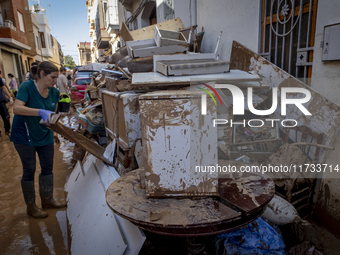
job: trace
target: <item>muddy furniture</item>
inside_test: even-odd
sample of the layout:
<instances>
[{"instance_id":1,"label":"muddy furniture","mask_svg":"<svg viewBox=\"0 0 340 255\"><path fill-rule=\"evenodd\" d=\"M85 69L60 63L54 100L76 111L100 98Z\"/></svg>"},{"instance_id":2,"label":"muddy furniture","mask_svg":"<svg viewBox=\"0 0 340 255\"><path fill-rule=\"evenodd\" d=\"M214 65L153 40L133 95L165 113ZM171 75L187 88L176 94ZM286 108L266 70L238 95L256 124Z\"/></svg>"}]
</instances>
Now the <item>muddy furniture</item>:
<instances>
[{"instance_id":1,"label":"muddy furniture","mask_svg":"<svg viewBox=\"0 0 340 255\"><path fill-rule=\"evenodd\" d=\"M203 236L216 234L228 231L239 227L251 222L262 214L267 204L272 198L274 194L274 184L271 179L262 175L256 176L252 174L234 175L233 178L225 177L219 179L219 196L213 197L191 199L187 198L177 199L179 198L147 198L145 189L142 190L140 176L143 172L143 169L138 169L127 174L119 178L111 184L106 193L106 200L110 208L117 214L143 229L160 234L176 236ZM221 165L225 163L220 161Z\"/></svg>"},{"instance_id":2,"label":"muddy furniture","mask_svg":"<svg viewBox=\"0 0 340 255\"><path fill-rule=\"evenodd\" d=\"M124 174L132 169L136 169L134 166L134 158L133 154L134 150L134 145L137 140L141 138L141 128L138 97L140 94L133 91L125 92L115 92L104 90L102 93L103 109L105 121L105 128L107 133L112 139L116 139L117 143L117 150L116 152L118 161L117 164L118 171L121 175Z\"/></svg>"},{"instance_id":3,"label":"muddy furniture","mask_svg":"<svg viewBox=\"0 0 340 255\"><path fill-rule=\"evenodd\" d=\"M202 171L196 171L196 166L215 166L217 163L217 131L213 126L213 119L216 118L216 108L212 99L208 97L207 101L207 115L201 115L201 97L203 93L199 91L173 90L146 93L139 97L140 113L142 134L146 187L146 193L148 197L185 196L208 196L217 194L217 175L209 174Z\"/></svg>"},{"instance_id":4,"label":"muddy furniture","mask_svg":"<svg viewBox=\"0 0 340 255\"><path fill-rule=\"evenodd\" d=\"M301 218L307 218L311 211L310 211L312 204L312 196L314 193L316 172L313 176L309 174L307 176L295 179L290 179L286 180L286 184L282 185L281 180L276 180L276 194L282 197L292 204L296 208L299 213ZM322 144L324 135L321 133L314 132L308 127L303 125L285 129L285 143L297 144L299 148L300 148L307 157L305 164L306 163L312 164L310 163L316 164L320 163L319 160L320 151L322 148L309 145L312 144ZM298 145L300 143L307 143L307 145Z\"/></svg>"},{"instance_id":5,"label":"muddy furniture","mask_svg":"<svg viewBox=\"0 0 340 255\"><path fill-rule=\"evenodd\" d=\"M158 61L156 67L156 71L166 76L173 76L190 75L207 74L222 73L229 72L229 62L213 59L198 59L194 60L180 60Z\"/></svg>"},{"instance_id":6,"label":"muddy furniture","mask_svg":"<svg viewBox=\"0 0 340 255\"><path fill-rule=\"evenodd\" d=\"M141 129L139 108L138 97L140 94L135 93L134 91L126 92L119 92L103 91L102 94L103 107L105 122L105 128L109 135L113 138L119 138L119 142L126 148L131 148L136 140L141 138ZM118 112L118 118L116 117Z\"/></svg>"}]
</instances>

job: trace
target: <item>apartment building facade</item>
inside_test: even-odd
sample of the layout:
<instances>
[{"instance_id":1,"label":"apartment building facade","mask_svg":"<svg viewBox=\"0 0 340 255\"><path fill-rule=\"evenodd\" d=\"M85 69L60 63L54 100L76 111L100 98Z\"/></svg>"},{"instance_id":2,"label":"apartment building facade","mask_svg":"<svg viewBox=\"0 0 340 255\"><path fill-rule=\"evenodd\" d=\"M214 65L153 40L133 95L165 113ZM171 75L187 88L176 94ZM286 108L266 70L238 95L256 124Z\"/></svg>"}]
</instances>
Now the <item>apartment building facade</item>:
<instances>
[{"instance_id":1,"label":"apartment building facade","mask_svg":"<svg viewBox=\"0 0 340 255\"><path fill-rule=\"evenodd\" d=\"M92 63L91 50L91 42L79 42L81 43L77 44L78 52L79 59L78 60L79 65L86 65L90 63Z\"/></svg>"},{"instance_id":2,"label":"apartment building facade","mask_svg":"<svg viewBox=\"0 0 340 255\"><path fill-rule=\"evenodd\" d=\"M59 66L63 61L63 56L60 45L51 35L46 16L43 12L43 8L29 6L28 0L0 0L0 67L4 78L7 79L8 73L12 73L19 84L24 81L25 75L30 69L31 63L45 61L50 61L50 60ZM56 49L54 50L53 44L55 44Z\"/></svg>"},{"instance_id":3,"label":"apartment building facade","mask_svg":"<svg viewBox=\"0 0 340 255\"><path fill-rule=\"evenodd\" d=\"M25 5L25 0L13 0L11 1L0 1L0 67L2 71L2 74L5 79L9 79L7 77L8 73L12 73L17 79L20 83L24 80L25 71L26 71L25 61L28 61L27 57L24 53L24 51L31 50L31 48L28 35L29 31L27 25Z\"/></svg>"},{"instance_id":4,"label":"apartment building facade","mask_svg":"<svg viewBox=\"0 0 340 255\"><path fill-rule=\"evenodd\" d=\"M111 52L115 52L118 48L118 44L119 22L118 16L119 8L119 4L118 0L86 0L86 6L88 10L88 21L90 25L89 32L91 39L91 56L92 62L107 62Z\"/></svg>"}]
</instances>

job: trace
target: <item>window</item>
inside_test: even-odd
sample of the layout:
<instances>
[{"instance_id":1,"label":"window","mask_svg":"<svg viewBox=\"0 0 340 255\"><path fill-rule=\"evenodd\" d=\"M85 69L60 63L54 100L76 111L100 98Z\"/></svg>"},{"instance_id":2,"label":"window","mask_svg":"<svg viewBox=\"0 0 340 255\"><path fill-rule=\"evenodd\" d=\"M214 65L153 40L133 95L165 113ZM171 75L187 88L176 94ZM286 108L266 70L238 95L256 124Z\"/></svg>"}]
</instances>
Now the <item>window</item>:
<instances>
[{"instance_id":1,"label":"window","mask_svg":"<svg viewBox=\"0 0 340 255\"><path fill-rule=\"evenodd\" d=\"M41 46L42 48L46 48L45 40L44 33L45 32L39 32L41 41Z\"/></svg>"},{"instance_id":2,"label":"window","mask_svg":"<svg viewBox=\"0 0 340 255\"><path fill-rule=\"evenodd\" d=\"M107 2L104 2L103 5L103 13L104 21L105 29L108 25L108 22L107 17L108 19L107 12Z\"/></svg>"},{"instance_id":3,"label":"window","mask_svg":"<svg viewBox=\"0 0 340 255\"><path fill-rule=\"evenodd\" d=\"M22 13L21 13L18 11L17 10L19 23L20 31L21 31L25 33L24 21Z\"/></svg>"},{"instance_id":4,"label":"window","mask_svg":"<svg viewBox=\"0 0 340 255\"><path fill-rule=\"evenodd\" d=\"M170 20L175 18L175 17L174 0L163 0L164 15L164 19L166 20Z\"/></svg>"},{"instance_id":5,"label":"window","mask_svg":"<svg viewBox=\"0 0 340 255\"><path fill-rule=\"evenodd\" d=\"M90 84L92 79L77 79L76 81L76 85L89 85Z\"/></svg>"},{"instance_id":6,"label":"window","mask_svg":"<svg viewBox=\"0 0 340 255\"><path fill-rule=\"evenodd\" d=\"M0 23L2 26L3 22L3 18L1 8L1 2L0 5Z\"/></svg>"},{"instance_id":7,"label":"window","mask_svg":"<svg viewBox=\"0 0 340 255\"><path fill-rule=\"evenodd\" d=\"M39 50L40 49L38 36L36 36L36 46Z\"/></svg>"},{"instance_id":8,"label":"window","mask_svg":"<svg viewBox=\"0 0 340 255\"><path fill-rule=\"evenodd\" d=\"M22 57L20 54L20 64L22 75L26 74L25 73L24 70L23 59L22 61Z\"/></svg>"},{"instance_id":9,"label":"window","mask_svg":"<svg viewBox=\"0 0 340 255\"><path fill-rule=\"evenodd\" d=\"M26 59L25 62L26 72L30 71L29 70L28 63Z\"/></svg>"},{"instance_id":10,"label":"window","mask_svg":"<svg viewBox=\"0 0 340 255\"><path fill-rule=\"evenodd\" d=\"M290 1L266 0L262 0L261 17L261 37L260 54L276 65L283 69L295 77L303 79L304 83L309 83L312 75L312 68L314 44L316 23L317 6L318 0L294 0Z\"/></svg>"}]
</instances>

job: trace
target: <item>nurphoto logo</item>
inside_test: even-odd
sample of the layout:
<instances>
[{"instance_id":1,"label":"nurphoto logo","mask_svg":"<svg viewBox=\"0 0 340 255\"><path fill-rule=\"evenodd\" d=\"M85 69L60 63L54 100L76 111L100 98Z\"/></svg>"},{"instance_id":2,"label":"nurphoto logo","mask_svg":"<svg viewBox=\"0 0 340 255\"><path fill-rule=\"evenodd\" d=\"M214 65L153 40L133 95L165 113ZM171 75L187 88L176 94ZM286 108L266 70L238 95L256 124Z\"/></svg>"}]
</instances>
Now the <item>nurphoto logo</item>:
<instances>
[{"instance_id":1,"label":"nurphoto logo","mask_svg":"<svg viewBox=\"0 0 340 255\"><path fill-rule=\"evenodd\" d=\"M294 105L306 116L311 116L312 114L307 110L303 104L309 102L311 98L311 94L309 90L299 87L282 87L280 91L281 93L281 116L286 116L287 105ZM203 83L201 83L212 91L216 95L219 100L222 106L222 102L220 96L215 89L228 89L231 93L233 101L233 115L245 115L245 97L243 91L238 87L234 85L228 84L214 84L213 86ZM254 108L253 101L253 87L247 87L247 102L248 108L251 113L255 115L262 116L273 114L277 110L278 104L278 88L273 86L272 91L272 105L270 109L260 110ZM210 91L206 89L198 87L200 89L206 92L206 93L201 94L201 115L207 115L207 94L212 98L216 106L217 106L216 100ZM230 123L231 125L236 124L245 124L245 120L240 123L233 122L232 120L220 119L213 119L213 126ZM281 121L282 126L287 127L293 127L298 125L297 121L293 119L286 119ZM303 98L287 98L287 94L294 94L300 93L306 96ZM264 121L260 119L254 119L249 121L248 125L252 127L251 123L255 121L260 121L261 125L255 127L260 127L264 125ZM279 121L279 119L268 119L264 120L272 122L272 127L275 121ZM286 123L295 123L290 125Z\"/></svg>"}]
</instances>

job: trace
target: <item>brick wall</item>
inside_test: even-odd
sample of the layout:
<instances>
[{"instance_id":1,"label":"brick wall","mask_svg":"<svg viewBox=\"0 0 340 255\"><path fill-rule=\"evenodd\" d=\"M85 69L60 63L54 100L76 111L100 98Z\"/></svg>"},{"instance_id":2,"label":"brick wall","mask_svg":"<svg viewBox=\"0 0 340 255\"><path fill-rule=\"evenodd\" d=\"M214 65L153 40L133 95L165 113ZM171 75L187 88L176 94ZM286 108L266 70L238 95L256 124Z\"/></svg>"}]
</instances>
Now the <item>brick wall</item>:
<instances>
[{"instance_id":1,"label":"brick wall","mask_svg":"<svg viewBox=\"0 0 340 255\"><path fill-rule=\"evenodd\" d=\"M28 38L29 29L27 23L25 5L28 6L27 1L28 0L9 0L11 1L7 1L1 2L1 7L4 21L5 20L9 20L13 22L13 25L17 28L17 32L9 28L5 27L0 27L0 37L8 38L12 38L26 45L30 46L29 37ZM18 10L23 16L24 24L25 28L25 32L22 32L20 29L19 19L18 14Z\"/></svg>"}]
</instances>

